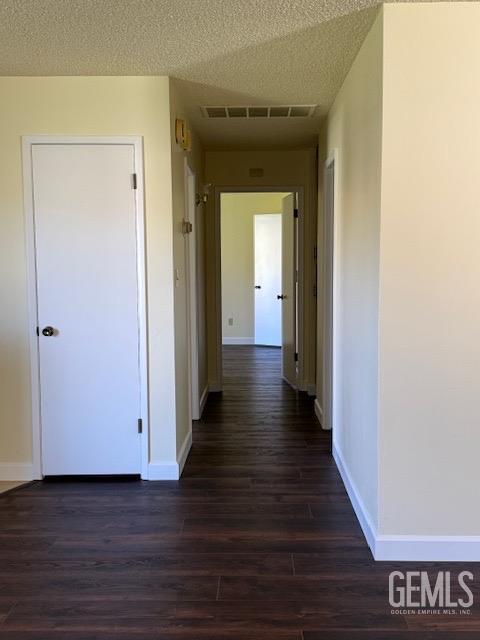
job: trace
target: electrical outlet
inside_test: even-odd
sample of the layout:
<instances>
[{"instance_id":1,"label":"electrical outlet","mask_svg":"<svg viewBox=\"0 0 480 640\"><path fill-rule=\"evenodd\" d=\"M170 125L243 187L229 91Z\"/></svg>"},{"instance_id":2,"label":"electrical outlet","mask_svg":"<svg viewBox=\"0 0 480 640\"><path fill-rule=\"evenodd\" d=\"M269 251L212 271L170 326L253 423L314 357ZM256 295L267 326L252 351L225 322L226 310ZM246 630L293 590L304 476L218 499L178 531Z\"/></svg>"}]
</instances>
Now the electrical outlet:
<instances>
[{"instance_id":1,"label":"electrical outlet","mask_svg":"<svg viewBox=\"0 0 480 640\"><path fill-rule=\"evenodd\" d=\"M229 318L228 320L228 324L229 326L233 326L234 322L233 323L233 318Z\"/></svg>"}]
</instances>

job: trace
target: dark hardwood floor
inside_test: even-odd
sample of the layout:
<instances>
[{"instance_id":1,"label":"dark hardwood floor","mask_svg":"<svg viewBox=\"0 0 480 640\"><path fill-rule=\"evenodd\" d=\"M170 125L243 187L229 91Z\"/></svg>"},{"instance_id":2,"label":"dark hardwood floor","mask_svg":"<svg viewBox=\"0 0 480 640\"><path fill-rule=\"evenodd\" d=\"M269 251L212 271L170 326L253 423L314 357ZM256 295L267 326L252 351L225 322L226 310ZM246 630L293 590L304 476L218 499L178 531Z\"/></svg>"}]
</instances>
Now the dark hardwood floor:
<instances>
[{"instance_id":1,"label":"dark hardwood floor","mask_svg":"<svg viewBox=\"0 0 480 640\"><path fill-rule=\"evenodd\" d=\"M480 639L480 616L476 603L470 616L392 616L388 600L388 575L392 569L428 570L434 575L437 570L476 570L463 564L374 563L332 459L329 434L321 430L313 414L313 400L290 389L280 378L280 352L274 348L226 347L224 394L211 395L202 420L194 426L194 444L180 482L82 483L35 483L0 497L0 640L400 640L405 638L457 640Z\"/></svg>"}]
</instances>

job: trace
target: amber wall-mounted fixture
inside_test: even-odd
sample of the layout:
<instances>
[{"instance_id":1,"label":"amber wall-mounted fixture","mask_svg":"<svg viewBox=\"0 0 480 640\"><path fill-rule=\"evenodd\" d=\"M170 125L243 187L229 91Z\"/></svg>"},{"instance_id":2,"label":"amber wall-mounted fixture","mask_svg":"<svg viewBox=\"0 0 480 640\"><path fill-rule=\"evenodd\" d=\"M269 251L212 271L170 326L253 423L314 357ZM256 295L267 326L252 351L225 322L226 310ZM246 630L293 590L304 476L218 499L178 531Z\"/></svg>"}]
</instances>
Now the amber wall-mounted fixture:
<instances>
[{"instance_id":1,"label":"amber wall-mounted fixture","mask_svg":"<svg viewBox=\"0 0 480 640\"><path fill-rule=\"evenodd\" d=\"M189 152L191 144L191 136L190 131L185 120L178 118L175 121L175 135L176 143L184 150Z\"/></svg>"}]
</instances>

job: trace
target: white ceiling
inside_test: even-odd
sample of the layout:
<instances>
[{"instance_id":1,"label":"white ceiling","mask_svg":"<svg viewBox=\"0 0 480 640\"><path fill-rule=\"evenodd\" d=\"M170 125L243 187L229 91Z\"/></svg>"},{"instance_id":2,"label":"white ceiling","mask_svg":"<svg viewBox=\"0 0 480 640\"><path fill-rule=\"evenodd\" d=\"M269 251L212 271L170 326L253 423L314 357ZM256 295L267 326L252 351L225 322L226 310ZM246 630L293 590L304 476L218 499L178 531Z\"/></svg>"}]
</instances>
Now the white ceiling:
<instances>
[{"instance_id":1,"label":"white ceiling","mask_svg":"<svg viewBox=\"0 0 480 640\"><path fill-rule=\"evenodd\" d=\"M375 16L379 0L2 0L0 4L0 75L170 75L179 79L180 90L189 104L189 120L208 148L243 147L300 147L314 143L321 116L328 110ZM289 104L319 104L316 118L292 120L210 120L203 118L198 105Z\"/></svg>"}]
</instances>

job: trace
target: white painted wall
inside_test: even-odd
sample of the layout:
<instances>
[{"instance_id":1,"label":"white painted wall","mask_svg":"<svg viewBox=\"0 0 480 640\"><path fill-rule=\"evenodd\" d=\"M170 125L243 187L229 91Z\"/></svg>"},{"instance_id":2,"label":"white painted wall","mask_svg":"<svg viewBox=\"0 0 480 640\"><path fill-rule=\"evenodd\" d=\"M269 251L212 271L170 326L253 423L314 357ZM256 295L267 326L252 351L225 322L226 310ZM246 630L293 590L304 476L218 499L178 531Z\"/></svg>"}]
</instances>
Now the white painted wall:
<instances>
[{"instance_id":1,"label":"white painted wall","mask_svg":"<svg viewBox=\"0 0 480 640\"><path fill-rule=\"evenodd\" d=\"M448 535L480 535L480 512L478 505L480 434L480 139L479 113L480 97L480 3L452 3L385 5L383 176L381 242L380 355L381 382L379 402L380 422L380 462L379 529L383 534Z\"/></svg>"},{"instance_id":2,"label":"white painted wall","mask_svg":"<svg viewBox=\"0 0 480 640\"><path fill-rule=\"evenodd\" d=\"M27 473L32 459L28 335L29 329L27 310L25 240L22 188L21 135L32 134L111 135L140 135L144 136L148 299L149 382L151 395L150 418L151 429L150 456L153 461L172 461L176 459L175 407L172 215L169 83L166 77L9 77L0 79L0 270L2 274L0 283L0 464L25 465L22 469Z\"/></svg>"},{"instance_id":3,"label":"white painted wall","mask_svg":"<svg viewBox=\"0 0 480 640\"><path fill-rule=\"evenodd\" d=\"M328 115L327 130L327 155L336 149L338 154L337 172L339 190L336 196L336 212L338 229L339 332L339 347L337 363L339 377L336 420L333 437L335 445L373 523L377 522L377 489L378 459L377 455L378 347L379 230L380 220L381 156L382 88L382 22L379 16L369 33Z\"/></svg>"}]
</instances>

